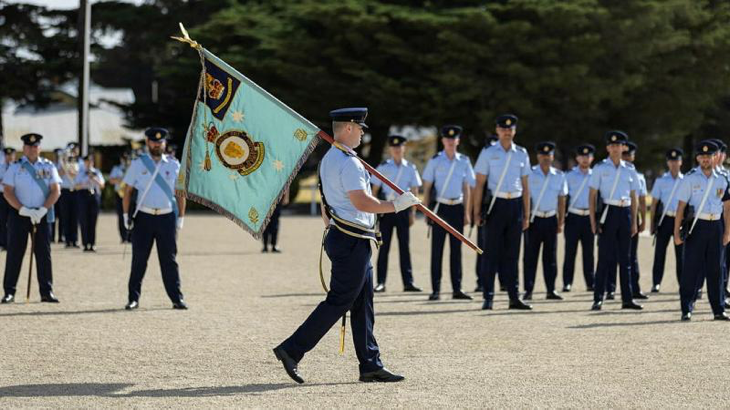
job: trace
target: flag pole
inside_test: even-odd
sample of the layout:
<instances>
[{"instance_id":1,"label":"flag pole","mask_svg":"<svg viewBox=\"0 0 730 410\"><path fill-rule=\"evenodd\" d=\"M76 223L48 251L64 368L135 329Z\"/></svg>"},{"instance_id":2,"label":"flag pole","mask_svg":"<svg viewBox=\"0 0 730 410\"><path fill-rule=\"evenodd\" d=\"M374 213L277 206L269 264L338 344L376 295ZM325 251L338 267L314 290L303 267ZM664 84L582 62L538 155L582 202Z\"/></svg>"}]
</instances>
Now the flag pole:
<instances>
[{"instance_id":1,"label":"flag pole","mask_svg":"<svg viewBox=\"0 0 730 410\"><path fill-rule=\"evenodd\" d=\"M321 138L329 143L347 151L351 153L359 160L369 173L384 183L398 194L402 194L405 192L357 155L356 155L354 151L338 143L329 135L323 131L320 130L317 135ZM484 252L479 247L459 232L421 203L415 205L424 215L440 226L452 235L481 255Z\"/></svg>"}]
</instances>

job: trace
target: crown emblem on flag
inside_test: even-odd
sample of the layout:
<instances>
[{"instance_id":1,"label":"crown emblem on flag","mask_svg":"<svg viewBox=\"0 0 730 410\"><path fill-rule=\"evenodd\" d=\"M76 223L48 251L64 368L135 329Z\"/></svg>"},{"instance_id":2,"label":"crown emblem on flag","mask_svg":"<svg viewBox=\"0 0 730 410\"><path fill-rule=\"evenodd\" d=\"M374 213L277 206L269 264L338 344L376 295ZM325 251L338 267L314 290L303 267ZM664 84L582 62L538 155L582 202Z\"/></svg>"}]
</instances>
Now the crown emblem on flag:
<instances>
[{"instance_id":1,"label":"crown emblem on flag","mask_svg":"<svg viewBox=\"0 0 730 410\"><path fill-rule=\"evenodd\" d=\"M224 85L217 79L211 75L206 73L206 88L208 91L208 96L213 99L217 100L221 98L225 89Z\"/></svg>"}]
</instances>

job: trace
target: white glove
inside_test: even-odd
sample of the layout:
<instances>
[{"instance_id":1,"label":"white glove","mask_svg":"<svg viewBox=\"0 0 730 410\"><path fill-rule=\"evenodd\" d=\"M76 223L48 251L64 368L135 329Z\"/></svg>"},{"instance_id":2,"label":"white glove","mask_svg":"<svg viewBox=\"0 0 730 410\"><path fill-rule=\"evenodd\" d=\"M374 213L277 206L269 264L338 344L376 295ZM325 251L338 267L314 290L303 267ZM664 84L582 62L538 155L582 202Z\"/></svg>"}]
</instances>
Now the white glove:
<instances>
[{"instance_id":1,"label":"white glove","mask_svg":"<svg viewBox=\"0 0 730 410\"><path fill-rule=\"evenodd\" d=\"M412 206L420 203L420 200L411 192L409 191L402 194L396 198L393 202L394 207L396 213L406 209Z\"/></svg>"},{"instance_id":2,"label":"white glove","mask_svg":"<svg viewBox=\"0 0 730 410\"><path fill-rule=\"evenodd\" d=\"M33 211L33 210L30 209L24 206L22 206L19 211L19 215L21 216L28 217L30 218Z\"/></svg>"},{"instance_id":3,"label":"white glove","mask_svg":"<svg viewBox=\"0 0 730 410\"><path fill-rule=\"evenodd\" d=\"M40 222L41 219L47 214L48 210L48 209L42 206L36 210L36 213L38 221Z\"/></svg>"},{"instance_id":4,"label":"white glove","mask_svg":"<svg viewBox=\"0 0 730 410\"><path fill-rule=\"evenodd\" d=\"M124 213L123 216L124 226L126 230L131 230L132 228L132 222L130 218L128 213Z\"/></svg>"},{"instance_id":5,"label":"white glove","mask_svg":"<svg viewBox=\"0 0 730 410\"><path fill-rule=\"evenodd\" d=\"M184 224L184 217L178 217L176 221L176 228L178 231L182 229Z\"/></svg>"},{"instance_id":6,"label":"white glove","mask_svg":"<svg viewBox=\"0 0 730 410\"><path fill-rule=\"evenodd\" d=\"M40 211L37 209L32 209L28 212L30 212L30 216L29 216L33 225L37 225L41 222L39 221L43 218L40 215Z\"/></svg>"}]
</instances>

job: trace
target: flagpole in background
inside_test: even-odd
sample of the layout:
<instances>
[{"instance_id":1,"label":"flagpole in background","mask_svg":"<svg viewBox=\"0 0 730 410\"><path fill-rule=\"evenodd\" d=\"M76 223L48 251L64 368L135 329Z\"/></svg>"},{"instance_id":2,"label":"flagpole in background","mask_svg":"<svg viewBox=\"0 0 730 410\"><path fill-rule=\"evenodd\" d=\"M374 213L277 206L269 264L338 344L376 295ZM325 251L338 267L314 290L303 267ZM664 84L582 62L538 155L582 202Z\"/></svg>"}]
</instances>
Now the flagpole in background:
<instances>
[{"instance_id":1,"label":"flagpole in background","mask_svg":"<svg viewBox=\"0 0 730 410\"><path fill-rule=\"evenodd\" d=\"M90 75L89 56L90 52L91 10L91 0L80 0L79 9L79 38L81 39L82 71L81 81L79 81L78 98L78 142L83 156L87 155L89 150L89 93Z\"/></svg>"}]
</instances>

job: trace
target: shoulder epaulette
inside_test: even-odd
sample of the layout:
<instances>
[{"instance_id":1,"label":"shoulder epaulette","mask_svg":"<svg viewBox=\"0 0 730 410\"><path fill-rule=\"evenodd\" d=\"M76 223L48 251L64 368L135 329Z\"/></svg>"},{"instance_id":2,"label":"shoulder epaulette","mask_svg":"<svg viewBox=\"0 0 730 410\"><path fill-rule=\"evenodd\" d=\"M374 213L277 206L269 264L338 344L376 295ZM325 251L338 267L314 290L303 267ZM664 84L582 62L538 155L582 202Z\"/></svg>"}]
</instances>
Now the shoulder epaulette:
<instances>
[{"instance_id":1,"label":"shoulder epaulette","mask_svg":"<svg viewBox=\"0 0 730 410\"><path fill-rule=\"evenodd\" d=\"M523 152L527 153L527 149L524 147L520 146L516 144L515 145L516 149Z\"/></svg>"},{"instance_id":2,"label":"shoulder epaulette","mask_svg":"<svg viewBox=\"0 0 730 410\"><path fill-rule=\"evenodd\" d=\"M692 169L683 175L687 176L692 174L695 173L696 169L697 168L694 168Z\"/></svg>"},{"instance_id":3,"label":"shoulder epaulette","mask_svg":"<svg viewBox=\"0 0 730 410\"><path fill-rule=\"evenodd\" d=\"M431 159L433 159L437 158L440 154L440 153L441 152L437 153L433 156L432 157Z\"/></svg>"}]
</instances>

